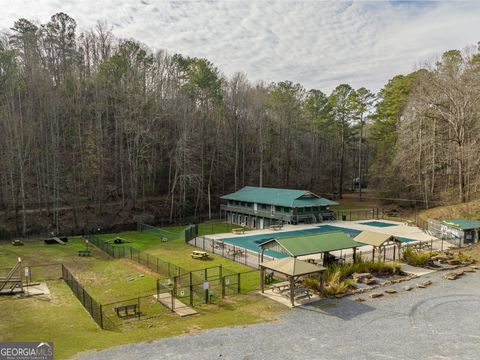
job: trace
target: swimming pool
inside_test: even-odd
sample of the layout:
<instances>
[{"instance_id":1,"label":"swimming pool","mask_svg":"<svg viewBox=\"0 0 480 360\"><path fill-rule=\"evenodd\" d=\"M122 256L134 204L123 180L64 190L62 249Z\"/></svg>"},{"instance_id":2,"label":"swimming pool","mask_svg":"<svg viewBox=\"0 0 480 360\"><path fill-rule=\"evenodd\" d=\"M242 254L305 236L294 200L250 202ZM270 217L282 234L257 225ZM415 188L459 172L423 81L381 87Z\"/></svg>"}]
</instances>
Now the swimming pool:
<instances>
[{"instance_id":1,"label":"swimming pool","mask_svg":"<svg viewBox=\"0 0 480 360\"><path fill-rule=\"evenodd\" d=\"M383 228L384 227L398 226L398 224L394 224L380 221L370 221L366 222L363 222L359 223L359 224Z\"/></svg>"},{"instance_id":2,"label":"swimming pool","mask_svg":"<svg viewBox=\"0 0 480 360\"><path fill-rule=\"evenodd\" d=\"M258 245L270 239L275 238L295 237L297 236L318 234L330 232L341 231L353 238L358 235L361 231L332 225L319 225L319 226L312 228L300 230L296 230L281 232L262 234L238 237L222 238L217 239L227 243L236 246L251 250L256 252L260 252L260 249ZM272 250L266 250L264 254L276 258L280 258L287 257L288 255ZM396 237L403 242L410 242L416 240L400 237Z\"/></svg>"}]
</instances>

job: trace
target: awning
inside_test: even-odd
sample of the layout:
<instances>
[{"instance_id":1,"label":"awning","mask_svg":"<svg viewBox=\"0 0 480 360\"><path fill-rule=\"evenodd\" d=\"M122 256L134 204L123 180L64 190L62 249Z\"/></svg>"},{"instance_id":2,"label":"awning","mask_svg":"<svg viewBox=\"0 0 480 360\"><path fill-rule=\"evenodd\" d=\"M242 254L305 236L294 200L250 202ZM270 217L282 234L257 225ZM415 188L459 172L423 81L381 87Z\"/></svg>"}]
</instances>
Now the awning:
<instances>
[{"instance_id":1,"label":"awning","mask_svg":"<svg viewBox=\"0 0 480 360\"><path fill-rule=\"evenodd\" d=\"M355 241L366 245L370 245L376 247L380 247L389 242L397 242L401 243L401 241L397 239L393 235L385 234L367 230L362 232L354 238Z\"/></svg>"},{"instance_id":2,"label":"awning","mask_svg":"<svg viewBox=\"0 0 480 360\"><path fill-rule=\"evenodd\" d=\"M298 276L316 273L322 272L327 268L319 266L303 261L299 260L295 258L288 257L288 258L277 259L260 263L261 267L290 276Z\"/></svg>"}]
</instances>

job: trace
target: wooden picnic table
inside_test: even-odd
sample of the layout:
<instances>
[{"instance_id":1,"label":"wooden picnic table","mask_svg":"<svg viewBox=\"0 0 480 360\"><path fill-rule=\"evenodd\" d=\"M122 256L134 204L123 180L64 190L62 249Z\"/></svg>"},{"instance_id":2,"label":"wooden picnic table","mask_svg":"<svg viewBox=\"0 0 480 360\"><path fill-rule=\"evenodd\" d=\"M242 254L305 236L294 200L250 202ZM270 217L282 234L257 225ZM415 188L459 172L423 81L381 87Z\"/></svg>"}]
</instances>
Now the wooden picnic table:
<instances>
[{"instance_id":1,"label":"wooden picnic table","mask_svg":"<svg viewBox=\"0 0 480 360\"><path fill-rule=\"evenodd\" d=\"M233 230L232 228L232 233L237 234L243 234L245 233L245 229L243 228L234 228Z\"/></svg>"},{"instance_id":2,"label":"wooden picnic table","mask_svg":"<svg viewBox=\"0 0 480 360\"><path fill-rule=\"evenodd\" d=\"M271 285L272 290L273 292L277 292L279 293L283 291L288 290L290 286L290 282L288 281L285 281L277 283Z\"/></svg>"},{"instance_id":3,"label":"wooden picnic table","mask_svg":"<svg viewBox=\"0 0 480 360\"><path fill-rule=\"evenodd\" d=\"M208 253L204 251L194 251L191 253L191 257L194 259L206 260L210 258Z\"/></svg>"},{"instance_id":4,"label":"wooden picnic table","mask_svg":"<svg viewBox=\"0 0 480 360\"><path fill-rule=\"evenodd\" d=\"M305 296L309 298L311 298L311 296L310 289L306 288L294 288L294 296L296 297L300 297Z\"/></svg>"}]
</instances>

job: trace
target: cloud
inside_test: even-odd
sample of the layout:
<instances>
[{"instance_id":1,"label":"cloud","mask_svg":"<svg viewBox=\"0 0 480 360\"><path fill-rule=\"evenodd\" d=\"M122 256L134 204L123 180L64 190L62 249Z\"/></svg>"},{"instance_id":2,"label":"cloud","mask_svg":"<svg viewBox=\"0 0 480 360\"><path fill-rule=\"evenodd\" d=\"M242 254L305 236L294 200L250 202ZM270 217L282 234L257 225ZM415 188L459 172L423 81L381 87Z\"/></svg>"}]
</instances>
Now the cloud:
<instances>
[{"instance_id":1,"label":"cloud","mask_svg":"<svg viewBox=\"0 0 480 360\"><path fill-rule=\"evenodd\" d=\"M387 80L397 74L412 72L418 63L439 55L446 50L476 44L480 30L480 2L397 2L361 1L339 2L305 1L255 1L251 0L195 1L116 0L91 1L81 0L20 0L14 1L0 0L2 11L0 15L0 28L8 29L17 18L24 17L44 23L56 12L63 11L76 19L80 30L93 27L98 20L105 20L112 25L117 36L138 39L155 50L165 49L169 52L208 58L229 76L237 71L244 71L251 80L277 81L288 80L301 83L308 88L317 88L328 92L341 83L349 83L355 87L365 86L375 91L379 90Z\"/></svg>"}]
</instances>

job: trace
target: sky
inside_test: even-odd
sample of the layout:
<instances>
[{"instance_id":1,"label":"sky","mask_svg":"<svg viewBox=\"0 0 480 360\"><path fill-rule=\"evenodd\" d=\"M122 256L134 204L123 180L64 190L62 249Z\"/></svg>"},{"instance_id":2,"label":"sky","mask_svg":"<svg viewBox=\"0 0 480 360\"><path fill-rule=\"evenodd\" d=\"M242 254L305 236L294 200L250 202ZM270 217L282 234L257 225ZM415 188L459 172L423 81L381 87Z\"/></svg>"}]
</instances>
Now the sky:
<instances>
[{"instance_id":1,"label":"sky","mask_svg":"<svg viewBox=\"0 0 480 360\"><path fill-rule=\"evenodd\" d=\"M0 0L0 30L7 31L15 20L23 17L39 23L46 23L54 13L63 11L75 19L80 31L94 27L97 21L108 21L117 37L137 39L154 50L164 49L168 52L209 59L228 76L238 71L245 72L251 81L277 82L287 80L303 84L307 89L316 88L328 93L340 83L348 83L356 88L363 86L377 92L393 75L410 73L424 62L433 60L448 49L459 49L476 44L480 39L480 1L465 2L457 1L444 2L392 1L288 1L234 0L212 1L101 0Z\"/></svg>"}]
</instances>

